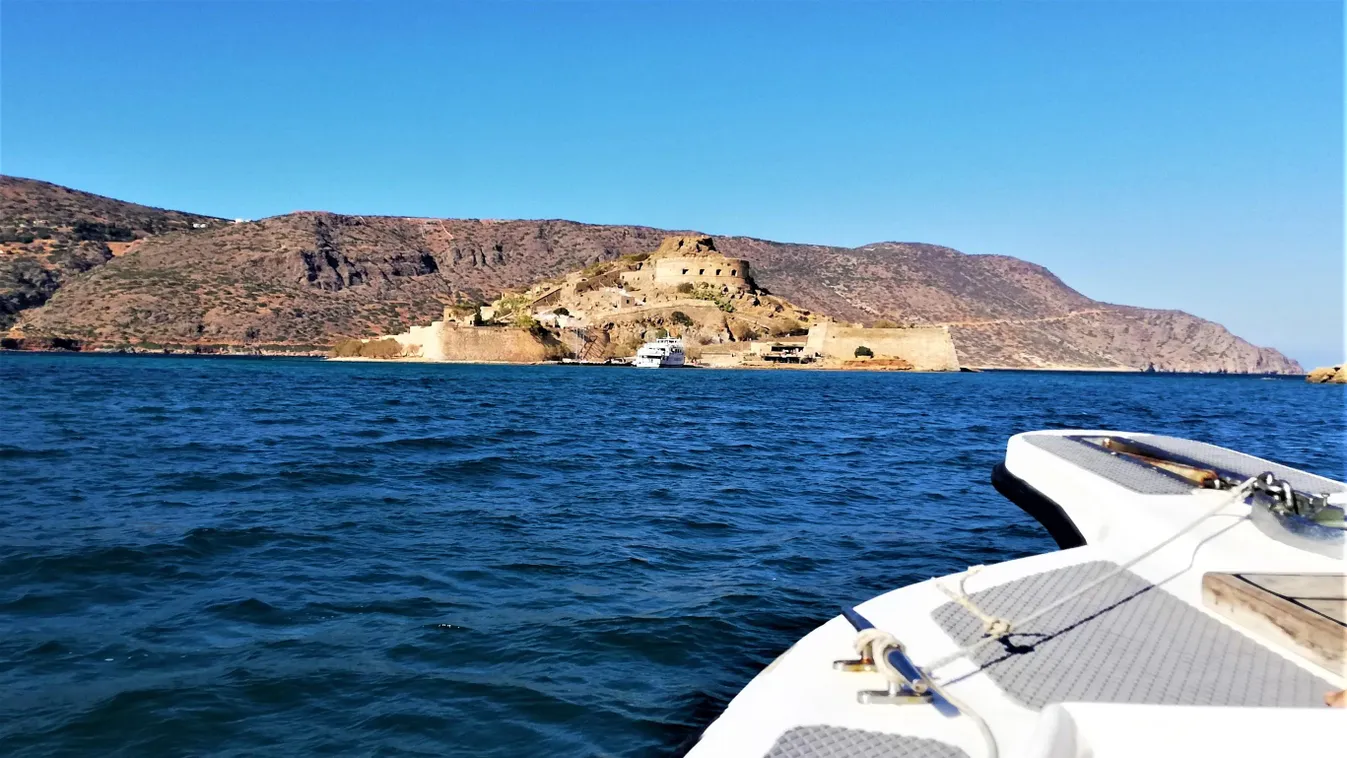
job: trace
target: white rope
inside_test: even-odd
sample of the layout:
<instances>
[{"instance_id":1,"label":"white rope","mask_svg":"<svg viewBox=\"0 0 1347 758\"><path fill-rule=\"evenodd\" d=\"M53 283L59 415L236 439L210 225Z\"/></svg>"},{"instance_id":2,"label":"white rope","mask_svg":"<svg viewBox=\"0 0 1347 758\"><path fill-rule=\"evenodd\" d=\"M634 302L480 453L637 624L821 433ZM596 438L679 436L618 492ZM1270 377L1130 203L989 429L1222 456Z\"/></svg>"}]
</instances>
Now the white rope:
<instances>
[{"instance_id":1,"label":"white rope","mask_svg":"<svg viewBox=\"0 0 1347 758\"><path fill-rule=\"evenodd\" d=\"M1018 620L1010 620L992 616L977 608L964 588L964 583L968 577L980 570L981 566L971 568L960 581L958 594L941 584L937 585L940 589L982 621L986 635L976 643L966 646L919 669L929 680L931 672L973 653L1052 611L1096 588L1172 543L1233 503L1242 500L1259 477L1254 476L1248 479L1230 491L1229 496L1221 499L1220 503L1166 539L1124 563L1100 578Z\"/></svg>"},{"instance_id":2,"label":"white rope","mask_svg":"<svg viewBox=\"0 0 1347 758\"><path fill-rule=\"evenodd\" d=\"M853 643L856 653L864 659L871 660L879 673L883 674L888 681L900 684L907 684L915 692L919 694L926 692L927 686L924 681L912 682L892 665L887 656L888 651L894 649L905 653L905 647L895 636L888 632L877 628L872 627L859 631Z\"/></svg>"},{"instance_id":3,"label":"white rope","mask_svg":"<svg viewBox=\"0 0 1347 758\"><path fill-rule=\"evenodd\" d=\"M898 684L906 684L917 694L925 693L929 689L934 691L962 714L966 715L975 722L987 745L987 758L998 758L999 750L993 734L984 719L966 705L950 696L939 685L925 677L912 683L888 661L888 651L895 649L905 653L905 648L895 636L888 632L877 628L872 627L858 632L853 644L856 653L864 659L872 660L876 668L888 681Z\"/></svg>"},{"instance_id":4,"label":"white rope","mask_svg":"<svg viewBox=\"0 0 1347 758\"><path fill-rule=\"evenodd\" d=\"M912 683L888 661L887 652L893 648L905 653L903 644L891 633L875 628L861 630L853 643L857 654L873 661L876 668L890 682L909 685L915 692L933 691L961 713L974 721L986 744L988 758L999 758L999 748L994 735L986 721L964 703L949 695L942 685L936 681L931 672L973 653L1101 585L1172 543L1233 503L1243 499L1258 477L1252 477L1232 490L1228 497L1174 534L1098 579L1018 620L1011 620L989 614L975 605L965 586L967 579L982 570L983 566L970 567L960 578L957 591L938 583L938 588L982 622L985 635L982 639L926 666L917 668L920 678Z\"/></svg>"},{"instance_id":5,"label":"white rope","mask_svg":"<svg viewBox=\"0 0 1347 758\"><path fill-rule=\"evenodd\" d=\"M974 721L984 740L987 750L986 758L999 758L999 747L994 735L984 718L974 711L965 703L952 697L943 687L928 677L925 681L934 692L945 700L959 712Z\"/></svg>"},{"instance_id":6,"label":"white rope","mask_svg":"<svg viewBox=\"0 0 1347 758\"><path fill-rule=\"evenodd\" d=\"M969 568L960 578L957 592L938 582L936 587L970 613L982 621L985 635L998 638L1008 635L1013 627L1013 623L1006 619L988 614L974 604L965 587L967 579L981 571L985 566L979 565Z\"/></svg>"}]
</instances>

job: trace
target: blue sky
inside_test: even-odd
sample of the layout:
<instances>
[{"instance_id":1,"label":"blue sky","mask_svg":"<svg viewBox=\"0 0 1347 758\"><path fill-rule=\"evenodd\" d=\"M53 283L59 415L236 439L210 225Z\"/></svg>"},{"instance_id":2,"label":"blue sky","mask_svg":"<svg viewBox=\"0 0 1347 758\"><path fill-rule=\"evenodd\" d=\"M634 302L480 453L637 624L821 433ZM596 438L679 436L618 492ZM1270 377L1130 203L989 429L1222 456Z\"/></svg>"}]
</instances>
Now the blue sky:
<instances>
[{"instance_id":1,"label":"blue sky","mask_svg":"<svg viewBox=\"0 0 1347 758\"><path fill-rule=\"evenodd\" d=\"M225 216L260 217L304 208L376 214L561 219L638 224L853 246L880 240L932 242L969 252L1011 255L1045 265L1085 294L1104 301L1188 310L1313 365L1343 360L1343 16L1340 2L1101 2L643 3L45 2L6 0L0 8L0 170L145 203Z\"/></svg>"}]
</instances>

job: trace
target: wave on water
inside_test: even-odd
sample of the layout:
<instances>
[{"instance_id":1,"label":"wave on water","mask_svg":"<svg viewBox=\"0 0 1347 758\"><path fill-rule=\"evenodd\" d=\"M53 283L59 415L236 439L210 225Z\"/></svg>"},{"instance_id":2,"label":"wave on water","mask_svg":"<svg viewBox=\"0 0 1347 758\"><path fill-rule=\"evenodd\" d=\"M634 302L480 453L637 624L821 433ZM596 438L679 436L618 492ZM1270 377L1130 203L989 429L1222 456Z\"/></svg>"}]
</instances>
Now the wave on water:
<instances>
[{"instance_id":1,"label":"wave on water","mask_svg":"<svg viewBox=\"0 0 1347 758\"><path fill-rule=\"evenodd\" d=\"M741 686L795 641L846 606L928 576L1055 549L1044 530L994 492L987 481L1011 434L1040 427L1119 428L1191 436L1332 475L1342 471L1347 426L1338 400L1305 384L1221 378L1019 374L916 375L809 372L627 372L614 370L213 360L206 372L190 359L0 355L0 383L26 401L6 408L0 452L0 535L0 741L6 755L470 754L476 756L673 756L686 750ZM1272 416L1300 432L1267 436L1258 419ZM1257 408L1259 413L1192 414L1191 408ZM339 403L332 394L334 369L344 377Z\"/></svg>"}]
</instances>

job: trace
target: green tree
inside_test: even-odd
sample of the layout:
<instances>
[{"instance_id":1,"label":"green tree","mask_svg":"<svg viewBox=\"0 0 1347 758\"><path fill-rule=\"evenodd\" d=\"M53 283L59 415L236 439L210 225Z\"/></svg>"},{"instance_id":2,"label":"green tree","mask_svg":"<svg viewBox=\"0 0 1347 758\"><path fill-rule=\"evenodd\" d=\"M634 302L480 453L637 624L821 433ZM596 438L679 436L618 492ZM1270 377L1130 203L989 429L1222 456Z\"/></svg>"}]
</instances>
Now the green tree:
<instances>
[{"instance_id":1,"label":"green tree","mask_svg":"<svg viewBox=\"0 0 1347 758\"><path fill-rule=\"evenodd\" d=\"M396 340L392 338L386 338L381 340L374 340L362 344L360 352L361 357L388 359L400 357L403 352L402 345Z\"/></svg>"},{"instance_id":2,"label":"green tree","mask_svg":"<svg viewBox=\"0 0 1347 758\"><path fill-rule=\"evenodd\" d=\"M330 351L334 357L354 357L359 355L363 344L359 339L348 339L337 343Z\"/></svg>"},{"instance_id":3,"label":"green tree","mask_svg":"<svg viewBox=\"0 0 1347 758\"><path fill-rule=\"evenodd\" d=\"M863 345L856 348L853 355L857 358L866 357L874 358L874 354L872 350L866 346Z\"/></svg>"}]
</instances>

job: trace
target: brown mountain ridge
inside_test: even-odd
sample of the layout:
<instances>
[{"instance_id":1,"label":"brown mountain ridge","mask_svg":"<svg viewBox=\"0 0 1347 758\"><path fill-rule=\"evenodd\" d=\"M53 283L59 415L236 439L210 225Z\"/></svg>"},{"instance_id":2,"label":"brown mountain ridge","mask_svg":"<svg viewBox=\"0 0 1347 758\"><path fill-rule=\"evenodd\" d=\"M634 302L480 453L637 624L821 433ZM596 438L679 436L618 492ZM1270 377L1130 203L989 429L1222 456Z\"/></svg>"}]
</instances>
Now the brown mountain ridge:
<instances>
[{"instance_id":1,"label":"brown mountain ridge","mask_svg":"<svg viewBox=\"0 0 1347 758\"><path fill-rule=\"evenodd\" d=\"M8 345L76 344L88 350L135 345L320 347L348 338L391 333L438 318L445 303L483 300L592 263L653 250L664 236L692 231L548 221L508 221L357 216L305 211L240 223L130 204L29 179L0 177L0 316L12 322ZM844 321L949 324L962 363L973 366L1134 368L1181 371L1302 373L1299 365L1275 350L1251 345L1219 325L1179 311L1143 309L1097 302L1075 291L1041 266L1005 256L971 255L935 245L887 242L853 248L792 244L729 235L715 238L724 255L749 260L759 285L800 305Z\"/></svg>"}]
</instances>

